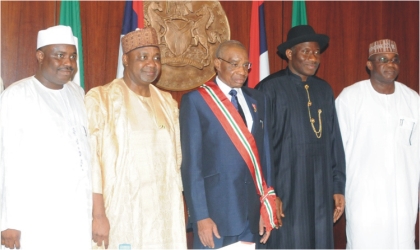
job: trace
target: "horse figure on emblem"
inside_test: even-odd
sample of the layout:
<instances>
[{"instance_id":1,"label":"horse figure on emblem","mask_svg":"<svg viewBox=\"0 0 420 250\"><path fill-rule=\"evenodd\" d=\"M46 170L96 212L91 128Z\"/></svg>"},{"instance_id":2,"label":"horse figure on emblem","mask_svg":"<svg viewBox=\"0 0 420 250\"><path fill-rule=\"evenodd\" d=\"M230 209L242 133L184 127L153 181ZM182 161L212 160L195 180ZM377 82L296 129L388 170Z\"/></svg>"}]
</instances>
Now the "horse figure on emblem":
<instances>
[{"instance_id":1,"label":"horse figure on emblem","mask_svg":"<svg viewBox=\"0 0 420 250\"><path fill-rule=\"evenodd\" d=\"M151 2L147 9L147 16L145 16L149 26L153 27L156 31L158 36L159 44L162 44L162 38L165 34L166 30L166 26L164 21L161 16L160 16L155 12L157 11L162 12L163 10L159 2Z\"/></svg>"},{"instance_id":2,"label":"horse figure on emblem","mask_svg":"<svg viewBox=\"0 0 420 250\"><path fill-rule=\"evenodd\" d=\"M203 7L196 12L196 16L202 16L196 22L195 20L193 27L191 31L194 39L194 46L202 45L206 51L205 57L201 60L204 65L209 65L209 47L208 43L214 44L221 41L220 37L217 32L211 31L209 37L207 31L214 21L214 15L207 5L203 5Z\"/></svg>"}]
</instances>

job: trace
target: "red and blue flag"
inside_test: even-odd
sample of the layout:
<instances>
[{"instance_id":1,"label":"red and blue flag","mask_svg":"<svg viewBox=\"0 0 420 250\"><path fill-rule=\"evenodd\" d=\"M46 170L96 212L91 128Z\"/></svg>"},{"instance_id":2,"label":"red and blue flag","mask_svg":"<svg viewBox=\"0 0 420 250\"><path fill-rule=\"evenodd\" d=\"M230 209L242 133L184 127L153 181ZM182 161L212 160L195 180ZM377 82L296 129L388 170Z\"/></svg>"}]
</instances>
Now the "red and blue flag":
<instances>
[{"instance_id":1,"label":"red and blue flag","mask_svg":"<svg viewBox=\"0 0 420 250\"><path fill-rule=\"evenodd\" d=\"M248 87L254 88L259 82L270 74L267 44L265 25L264 8L264 1L253 1L252 3L250 33L250 48L249 57L252 67L249 73L248 78Z\"/></svg>"},{"instance_id":2,"label":"red and blue flag","mask_svg":"<svg viewBox=\"0 0 420 250\"><path fill-rule=\"evenodd\" d=\"M144 28L143 1L126 1L125 6L122 31L120 38L119 55L118 59L117 78L123 77L123 73L122 56L123 55L121 43L121 38L128 33L133 31L139 28Z\"/></svg>"}]
</instances>

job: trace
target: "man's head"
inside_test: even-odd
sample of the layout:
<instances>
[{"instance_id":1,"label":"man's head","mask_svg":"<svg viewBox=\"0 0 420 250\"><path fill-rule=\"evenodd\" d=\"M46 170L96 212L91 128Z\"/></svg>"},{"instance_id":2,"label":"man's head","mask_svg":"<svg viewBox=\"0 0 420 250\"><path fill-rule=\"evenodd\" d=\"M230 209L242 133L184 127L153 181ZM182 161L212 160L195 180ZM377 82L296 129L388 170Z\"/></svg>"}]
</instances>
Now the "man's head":
<instances>
[{"instance_id":1,"label":"man's head","mask_svg":"<svg viewBox=\"0 0 420 250\"><path fill-rule=\"evenodd\" d=\"M218 47L216 51L214 63L215 68L217 72L218 77L231 88L238 88L242 87L246 80L248 76L248 72L251 66L249 60L247 51L243 44L238 41L234 40L230 40L221 43Z\"/></svg>"},{"instance_id":2,"label":"man's head","mask_svg":"<svg viewBox=\"0 0 420 250\"><path fill-rule=\"evenodd\" d=\"M291 71L301 77L303 81L306 81L307 77L314 75L319 66L321 53L326 47L329 41L329 37L322 34L316 34L312 27L308 25L298 25L288 31L287 41L278 46L278 52L283 58L287 58L289 64L288 66Z\"/></svg>"},{"instance_id":3,"label":"man's head","mask_svg":"<svg viewBox=\"0 0 420 250\"><path fill-rule=\"evenodd\" d=\"M396 43L393 41L388 39L384 39L373 42L369 46L369 56L366 65L370 72L370 76L371 80L382 83L393 83L399 73L399 67L400 61L398 53Z\"/></svg>"},{"instance_id":4,"label":"man's head","mask_svg":"<svg viewBox=\"0 0 420 250\"><path fill-rule=\"evenodd\" d=\"M158 40L156 30L150 27L139 29L129 33L122 38L122 42L123 56L122 60L124 67L124 79L129 86L132 83L139 86L143 85L147 85L154 82L161 72L161 59L160 50L158 46Z\"/></svg>"},{"instance_id":5,"label":"man's head","mask_svg":"<svg viewBox=\"0 0 420 250\"><path fill-rule=\"evenodd\" d=\"M39 64L37 72L35 76L45 87L52 89L61 89L67 82L71 80L77 70L77 54L74 37L71 28L67 26L58 25L38 32L36 57Z\"/></svg>"}]
</instances>

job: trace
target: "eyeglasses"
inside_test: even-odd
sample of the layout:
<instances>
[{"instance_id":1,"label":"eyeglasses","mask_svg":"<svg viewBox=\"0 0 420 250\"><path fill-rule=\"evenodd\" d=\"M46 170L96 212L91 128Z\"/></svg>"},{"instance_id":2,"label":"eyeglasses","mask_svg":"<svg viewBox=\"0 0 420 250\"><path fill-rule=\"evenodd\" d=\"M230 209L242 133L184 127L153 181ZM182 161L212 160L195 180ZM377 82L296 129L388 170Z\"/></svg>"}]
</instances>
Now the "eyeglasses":
<instances>
[{"instance_id":1,"label":"eyeglasses","mask_svg":"<svg viewBox=\"0 0 420 250\"><path fill-rule=\"evenodd\" d=\"M245 63L241 65L238 64L233 62L230 62L226 60L219 57L217 58L219 59L229 64L230 64L232 70L233 69L237 69L241 67L246 68L244 69L249 70L251 68L252 64L248 62L249 63Z\"/></svg>"},{"instance_id":2,"label":"eyeglasses","mask_svg":"<svg viewBox=\"0 0 420 250\"><path fill-rule=\"evenodd\" d=\"M400 59L397 57L391 58L393 59L389 59L386 57L380 57L376 59L375 60L371 59L368 60L373 61L380 63L381 64L386 64L390 62L394 64L400 64Z\"/></svg>"}]
</instances>

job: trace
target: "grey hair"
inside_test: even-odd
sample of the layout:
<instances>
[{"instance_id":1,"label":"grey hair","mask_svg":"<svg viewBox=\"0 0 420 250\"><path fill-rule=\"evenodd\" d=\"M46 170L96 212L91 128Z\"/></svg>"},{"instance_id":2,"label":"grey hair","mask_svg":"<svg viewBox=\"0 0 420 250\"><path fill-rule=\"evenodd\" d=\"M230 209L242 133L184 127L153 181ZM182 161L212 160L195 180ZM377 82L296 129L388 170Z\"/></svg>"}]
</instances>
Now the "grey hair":
<instances>
[{"instance_id":1,"label":"grey hair","mask_svg":"<svg viewBox=\"0 0 420 250\"><path fill-rule=\"evenodd\" d=\"M216 50L216 51L215 55L217 59L218 58L222 56L224 50L228 47L235 46L240 47L246 50L245 46L240 42L236 40L228 40L219 44L219 45Z\"/></svg>"}]
</instances>

